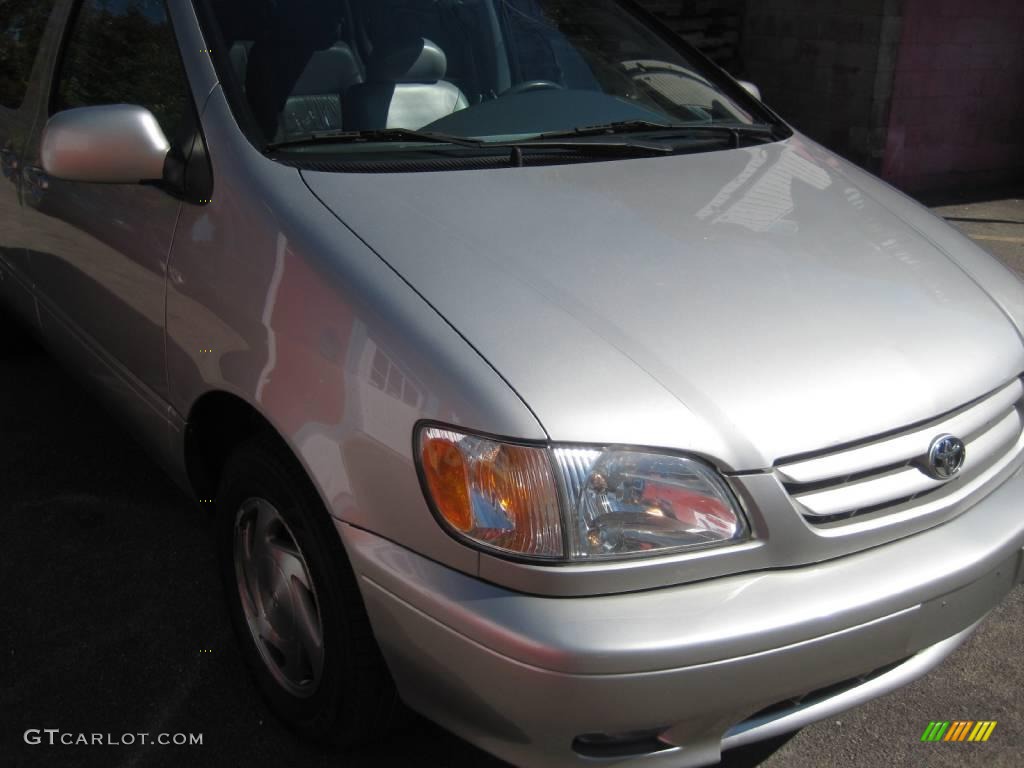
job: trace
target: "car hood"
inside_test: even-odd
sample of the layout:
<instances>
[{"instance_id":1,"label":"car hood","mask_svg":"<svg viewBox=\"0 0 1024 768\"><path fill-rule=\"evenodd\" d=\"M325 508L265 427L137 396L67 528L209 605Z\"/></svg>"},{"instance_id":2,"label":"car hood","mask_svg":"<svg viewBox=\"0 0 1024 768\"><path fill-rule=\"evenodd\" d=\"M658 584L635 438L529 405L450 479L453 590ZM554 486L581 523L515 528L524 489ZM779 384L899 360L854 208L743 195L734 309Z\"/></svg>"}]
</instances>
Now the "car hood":
<instances>
[{"instance_id":1,"label":"car hood","mask_svg":"<svg viewBox=\"0 0 1024 768\"><path fill-rule=\"evenodd\" d=\"M375 175L302 172L313 193L451 323L517 391L554 441L657 446L697 452L732 470L765 468L783 457L821 450L907 426L950 411L998 387L1024 370L1024 345L1010 315L957 260L951 248L974 249L963 239L941 245L884 199L893 191L799 135L785 142L751 148L680 156L545 167ZM986 262L972 250L969 261ZM1022 307L1017 285L1012 300Z\"/></svg>"}]
</instances>

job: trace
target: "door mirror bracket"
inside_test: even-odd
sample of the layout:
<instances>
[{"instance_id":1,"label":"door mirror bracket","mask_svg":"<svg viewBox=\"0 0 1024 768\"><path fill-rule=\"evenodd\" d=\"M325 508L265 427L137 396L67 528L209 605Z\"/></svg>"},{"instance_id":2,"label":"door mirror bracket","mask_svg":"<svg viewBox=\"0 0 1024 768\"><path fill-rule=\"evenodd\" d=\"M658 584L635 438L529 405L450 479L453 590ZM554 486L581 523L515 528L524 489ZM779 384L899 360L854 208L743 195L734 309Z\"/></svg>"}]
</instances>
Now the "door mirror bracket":
<instances>
[{"instance_id":1,"label":"door mirror bracket","mask_svg":"<svg viewBox=\"0 0 1024 768\"><path fill-rule=\"evenodd\" d=\"M143 107L123 104L69 109L53 115L47 123L42 138L41 157L43 170L51 177L67 181L124 184L156 184L172 195L196 204L208 203L212 196L212 174L204 140L197 119L193 119L172 146L152 113Z\"/></svg>"},{"instance_id":2,"label":"door mirror bracket","mask_svg":"<svg viewBox=\"0 0 1024 768\"><path fill-rule=\"evenodd\" d=\"M759 87L753 83L746 81L738 81L741 86L752 96L760 102L762 99L761 91Z\"/></svg>"}]
</instances>

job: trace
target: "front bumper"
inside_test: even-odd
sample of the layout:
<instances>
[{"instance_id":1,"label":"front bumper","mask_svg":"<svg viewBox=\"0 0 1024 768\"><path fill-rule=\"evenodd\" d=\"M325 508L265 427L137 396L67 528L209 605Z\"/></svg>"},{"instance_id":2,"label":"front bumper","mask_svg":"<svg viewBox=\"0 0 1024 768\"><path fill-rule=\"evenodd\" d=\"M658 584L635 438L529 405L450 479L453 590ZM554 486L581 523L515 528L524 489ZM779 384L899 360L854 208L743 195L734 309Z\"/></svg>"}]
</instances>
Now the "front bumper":
<instances>
[{"instance_id":1,"label":"front bumper","mask_svg":"<svg viewBox=\"0 0 1024 768\"><path fill-rule=\"evenodd\" d=\"M961 644L973 628L1024 576L1024 475L1020 471L970 510L934 529L860 553L805 567L757 572L645 592L581 598L547 598L512 592L453 571L364 531L337 522L360 582L374 629L403 697L411 706L484 749L520 766L697 766L717 763L720 750L790 731L894 689L927 672ZM647 741L607 755L573 745L581 734L657 733L662 744Z\"/></svg>"}]
</instances>

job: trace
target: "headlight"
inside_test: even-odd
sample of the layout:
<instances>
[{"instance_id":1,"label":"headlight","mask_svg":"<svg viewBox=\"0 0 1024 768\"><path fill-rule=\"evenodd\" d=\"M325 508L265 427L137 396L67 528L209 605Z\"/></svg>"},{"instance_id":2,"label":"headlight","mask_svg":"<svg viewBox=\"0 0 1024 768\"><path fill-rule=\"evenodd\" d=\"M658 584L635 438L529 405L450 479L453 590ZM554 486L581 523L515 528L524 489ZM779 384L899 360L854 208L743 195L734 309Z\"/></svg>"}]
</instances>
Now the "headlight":
<instances>
[{"instance_id":1,"label":"headlight","mask_svg":"<svg viewBox=\"0 0 1024 768\"><path fill-rule=\"evenodd\" d=\"M553 453L566 481L569 498L573 500L569 517L570 558L575 560L656 554L741 540L748 536L745 520L725 483L715 471L700 462L684 456L617 449L596 451L554 447Z\"/></svg>"},{"instance_id":2,"label":"headlight","mask_svg":"<svg viewBox=\"0 0 1024 768\"><path fill-rule=\"evenodd\" d=\"M669 554L690 549L735 543L749 539L749 528L738 504L719 473L698 460L680 455L614 448L601 450L566 446L540 447L519 445L432 426L422 427L417 438L420 469L426 495L446 528L459 538L488 549L529 558L574 562Z\"/></svg>"}]
</instances>

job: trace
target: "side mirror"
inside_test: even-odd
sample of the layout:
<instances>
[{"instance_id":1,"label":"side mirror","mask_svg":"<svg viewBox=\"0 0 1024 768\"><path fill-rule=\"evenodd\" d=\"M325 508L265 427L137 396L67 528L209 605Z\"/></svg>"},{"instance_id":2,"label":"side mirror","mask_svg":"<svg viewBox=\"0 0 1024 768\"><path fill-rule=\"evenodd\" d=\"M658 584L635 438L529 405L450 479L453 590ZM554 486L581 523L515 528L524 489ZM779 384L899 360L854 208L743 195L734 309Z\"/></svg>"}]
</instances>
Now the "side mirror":
<instances>
[{"instance_id":1,"label":"side mirror","mask_svg":"<svg viewBox=\"0 0 1024 768\"><path fill-rule=\"evenodd\" d=\"M751 95L755 98L760 101L762 100L761 92L758 86L750 82L744 81L738 81L741 86Z\"/></svg>"},{"instance_id":2,"label":"side mirror","mask_svg":"<svg viewBox=\"0 0 1024 768\"><path fill-rule=\"evenodd\" d=\"M164 165L170 149L170 144L153 114L143 107L122 104L79 108L59 112L49 119L42 135L41 158L43 170L54 178L70 181L130 184L163 179Z\"/></svg>"}]
</instances>

